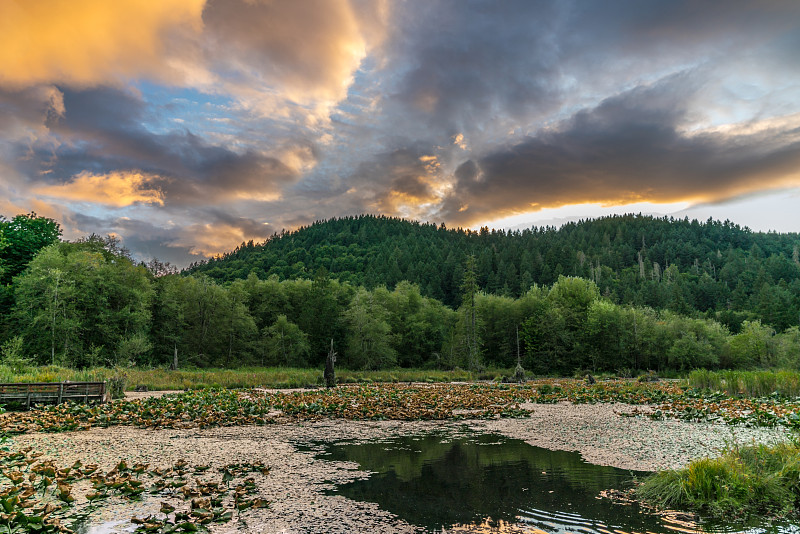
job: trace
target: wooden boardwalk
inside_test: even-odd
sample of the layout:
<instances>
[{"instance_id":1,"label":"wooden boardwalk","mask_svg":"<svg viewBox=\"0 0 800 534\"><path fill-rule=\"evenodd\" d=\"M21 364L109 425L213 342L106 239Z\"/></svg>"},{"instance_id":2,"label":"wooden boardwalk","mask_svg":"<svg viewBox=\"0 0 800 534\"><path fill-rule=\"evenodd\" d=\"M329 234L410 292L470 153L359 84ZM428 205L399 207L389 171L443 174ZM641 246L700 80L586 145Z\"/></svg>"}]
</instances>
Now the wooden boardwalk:
<instances>
[{"instance_id":1,"label":"wooden boardwalk","mask_svg":"<svg viewBox=\"0 0 800 534\"><path fill-rule=\"evenodd\" d=\"M0 404L17 403L24 405L27 409L36 404L58 404L68 401L88 403L94 401L102 403L106 402L106 382L55 382L51 383L0 383Z\"/></svg>"}]
</instances>

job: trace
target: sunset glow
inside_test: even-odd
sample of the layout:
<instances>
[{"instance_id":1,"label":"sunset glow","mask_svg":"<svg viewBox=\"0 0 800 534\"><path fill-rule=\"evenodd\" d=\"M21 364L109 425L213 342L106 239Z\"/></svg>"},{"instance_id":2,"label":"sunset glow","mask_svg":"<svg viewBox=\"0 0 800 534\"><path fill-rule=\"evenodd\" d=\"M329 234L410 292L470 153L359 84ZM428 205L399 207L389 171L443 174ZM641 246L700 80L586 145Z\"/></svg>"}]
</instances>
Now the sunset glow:
<instances>
[{"instance_id":1,"label":"sunset glow","mask_svg":"<svg viewBox=\"0 0 800 534\"><path fill-rule=\"evenodd\" d=\"M32 210L57 218L70 238L89 233L115 234L139 257L155 256L181 265L320 219L370 212L437 222L450 226L515 228L625 212L726 219L761 230L800 230L800 63L800 3L786 2L569 1L513 2L310 0L306 1L106 0L0 1L0 215Z\"/></svg>"}]
</instances>

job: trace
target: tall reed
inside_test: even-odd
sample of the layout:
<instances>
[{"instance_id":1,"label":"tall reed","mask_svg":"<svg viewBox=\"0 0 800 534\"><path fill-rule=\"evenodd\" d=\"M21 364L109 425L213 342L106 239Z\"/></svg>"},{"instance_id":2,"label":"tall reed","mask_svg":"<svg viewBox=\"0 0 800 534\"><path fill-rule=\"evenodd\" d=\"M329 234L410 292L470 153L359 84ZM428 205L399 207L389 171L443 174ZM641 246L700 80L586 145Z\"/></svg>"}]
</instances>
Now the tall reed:
<instances>
[{"instance_id":1,"label":"tall reed","mask_svg":"<svg viewBox=\"0 0 800 534\"><path fill-rule=\"evenodd\" d=\"M237 369L205 369L183 370L124 368L98 368L78 370L54 366L32 367L18 373L8 366L0 365L0 382L47 382L72 381L107 381L113 378L124 380L129 390L141 385L150 390L177 390L213 387L232 388L266 387L271 388L298 388L323 385L322 370L313 368L261 367L248 367ZM371 371L337 370L336 375L339 383L420 382L436 382L465 381L511 374L512 370L489 370L478 376L470 372L458 369L454 370L395 369Z\"/></svg>"},{"instance_id":2,"label":"tall reed","mask_svg":"<svg viewBox=\"0 0 800 534\"><path fill-rule=\"evenodd\" d=\"M769 371L712 371L701 369L690 372L689 385L694 388L722 392L731 395L743 395L749 397L762 397L776 394L788 398L800 397L800 372L791 370Z\"/></svg>"}]
</instances>

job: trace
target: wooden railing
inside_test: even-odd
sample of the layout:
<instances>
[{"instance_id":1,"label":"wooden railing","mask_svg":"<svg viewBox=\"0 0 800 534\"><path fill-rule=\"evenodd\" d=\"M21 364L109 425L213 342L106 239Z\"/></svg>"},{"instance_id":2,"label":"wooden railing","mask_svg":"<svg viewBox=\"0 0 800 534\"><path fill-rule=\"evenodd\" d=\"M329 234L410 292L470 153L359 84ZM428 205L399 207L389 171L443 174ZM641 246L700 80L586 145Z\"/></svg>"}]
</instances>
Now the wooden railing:
<instances>
[{"instance_id":1,"label":"wooden railing","mask_svg":"<svg viewBox=\"0 0 800 534\"><path fill-rule=\"evenodd\" d=\"M102 403L107 401L106 382L61 382L59 383L0 383L0 404L22 404L28 409L34 404L57 404L68 401L87 403L93 401Z\"/></svg>"}]
</instances>

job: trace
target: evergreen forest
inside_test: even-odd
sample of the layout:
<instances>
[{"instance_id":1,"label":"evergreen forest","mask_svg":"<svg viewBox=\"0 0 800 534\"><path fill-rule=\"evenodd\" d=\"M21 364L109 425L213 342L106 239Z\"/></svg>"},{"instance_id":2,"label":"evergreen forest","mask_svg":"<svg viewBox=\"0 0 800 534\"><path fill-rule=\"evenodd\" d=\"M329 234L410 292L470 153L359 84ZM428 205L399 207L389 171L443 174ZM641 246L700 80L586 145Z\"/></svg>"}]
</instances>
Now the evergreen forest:
<instances>
[{"instance_id":1,"label":"evergreen forest","mask_svg":"<svg viewBox=\"0 0 800 534\"><path fill-rule=\"evenodd\" d=\"M282 232L259 244L251 242L180 272L157 260L137 263L115 238L92 235L74 242L61 241L59 223L33 213L0 219L0 363L11 366L56 364L67 367L127 366L195 368L257 366L321 367L332 341L341 366L354 369L409 367L448 369L513 368L518 362L529 372L544 375L568 375L591 371L632 375L640 371L679 372L695 368L800 368L800 234L758 233L732 223L624 215L520 231L470 230L368 215L321 221L291 232Z\"/></svg>"}]
</instances>

